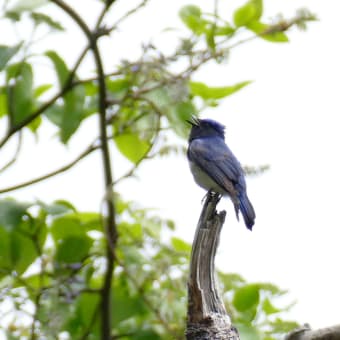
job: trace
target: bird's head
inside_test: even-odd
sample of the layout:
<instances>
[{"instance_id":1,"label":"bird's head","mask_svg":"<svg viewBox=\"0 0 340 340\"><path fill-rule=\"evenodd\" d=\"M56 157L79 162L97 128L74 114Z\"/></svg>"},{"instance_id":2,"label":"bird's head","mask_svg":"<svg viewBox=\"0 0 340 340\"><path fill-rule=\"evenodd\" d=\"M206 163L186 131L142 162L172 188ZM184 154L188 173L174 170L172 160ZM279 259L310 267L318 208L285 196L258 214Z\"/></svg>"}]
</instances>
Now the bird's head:
<instances>
[{"instance_id":1,"label":"bird's head","mask_svg":"<svg viewBox=\"0 0 340 340\"><path fill-rule=\"evenodd\" d=\"M197 138L214 137L219 137L223 139L224 139L224 134L225 126L211 119L199 119L195 117L192 117L191 120L186 121L192 126L189 138L189 142Z\"/></svg>"}]
</instances>

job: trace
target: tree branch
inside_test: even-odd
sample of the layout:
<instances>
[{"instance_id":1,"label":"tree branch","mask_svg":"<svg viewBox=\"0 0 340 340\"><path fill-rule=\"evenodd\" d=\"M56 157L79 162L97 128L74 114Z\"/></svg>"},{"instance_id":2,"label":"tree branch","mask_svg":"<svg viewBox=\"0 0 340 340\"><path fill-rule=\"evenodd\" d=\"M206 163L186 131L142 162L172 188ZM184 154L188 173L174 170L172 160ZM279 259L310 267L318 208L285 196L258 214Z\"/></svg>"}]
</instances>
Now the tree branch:
<instances>
[{"instance_id":1,"label":"tree branch","mask_svg":"<svg viewBox=\"0 0 340 340\"><path fill-rule=\"evenodd\" d=\"M99 80L99 124L101 140L101 144L102 162L103 162L106 197L104 201L106 206L106 218L105 229L108 237L107 248L107 264L106 272L102 289L102 299L101 303L102 309L102 340L108 340L111 338L111 322L112 318L111 301L113 273L114 267L115 249L118 236L117 232L115 207L113 200L113 180L108 138L106 127L106 111L107 99L105 77L101 58L97 43L95 40L92 49L97 69Z\"/></svg>"},{"instance_id":2,"label":"tree branch","mask_svg":"<svg viewBox=\"0 0 340 340\"><path fill-rule=\"evenodd\" d=\"M287 334L287 335L284 340L339 340L340 338L340 324L330 327L320 329L316 330L311 330L310 326L307 324L300 327Z\"/></svg>"},{"instance_id":3,"label":"tree branch","mask_svg":"<svg viewBox=\"0 0 340 340\"><path fill-rule=\"evenodd\" d=\"M106 271L102 288L101 301L101 312L102 316L101 331L101 336L102 340L109 340L111 337L111 289L113 276L114 262L114 255L117 238L117 231L115 213L115 209L113 201L113 178L112 173L108 139L106 127L106 111L107 99L105 79L105 74L103 68L101 56L97 44L97 40L100 36L98 32L101 18L105 16L102 12L98 21L96 31L92 32L83 19L69 6L63 0L51 0L73 19L83 32L89 41L90 49L92 50L97 71L98 78L99 94L98 98L99 124L101 143L100 147L104 171L105 193L104 200L106 217L104 228L108 238L106 260Z\"/></svg>"},{"instance_id":4,"label":"tree branch","mask_svg":"<svg viewBox=\"0 0 340 340\"><path fill-rule=\"evenodd\" d=\"M81 160L100 147L101 146L95 146L93 142L92 144L85 149L81 154L77 156L74 160L67 164L53 171L46 174L25 182L12 186L6 188L0 189L0 194L17 190L45 180L62 173L68 170L78 163Z\"/></svg>"}]
</instances>

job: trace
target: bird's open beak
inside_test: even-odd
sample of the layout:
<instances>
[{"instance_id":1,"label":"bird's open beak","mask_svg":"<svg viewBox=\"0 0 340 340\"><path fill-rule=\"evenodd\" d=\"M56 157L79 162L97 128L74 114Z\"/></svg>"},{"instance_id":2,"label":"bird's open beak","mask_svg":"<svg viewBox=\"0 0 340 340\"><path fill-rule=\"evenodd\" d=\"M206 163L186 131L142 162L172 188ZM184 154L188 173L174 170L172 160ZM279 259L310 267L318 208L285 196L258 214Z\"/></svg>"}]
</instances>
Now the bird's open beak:
<instances>
[{"instance_id":1,"label":"bird's open beak","mask_svg":"<svg viewBox=\"0 0 340 340\"><path fill-rule=\"evenodd\" d=\"M193 126L199 126L200 122L201 121L197 118L193 116L192 116L190 120L186 120L186 122Z\"/></svg>"}]
</instances>

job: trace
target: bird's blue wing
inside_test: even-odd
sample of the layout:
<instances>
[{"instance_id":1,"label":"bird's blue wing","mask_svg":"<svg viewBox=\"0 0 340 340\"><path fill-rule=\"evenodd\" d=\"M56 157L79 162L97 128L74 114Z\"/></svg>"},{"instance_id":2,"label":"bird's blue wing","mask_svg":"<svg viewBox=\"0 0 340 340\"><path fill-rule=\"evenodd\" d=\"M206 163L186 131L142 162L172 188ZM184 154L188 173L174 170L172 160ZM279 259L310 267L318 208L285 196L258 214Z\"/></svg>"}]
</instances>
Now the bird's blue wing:
<instances>
[{"instance_id":1,"label":"bird's blue wing","mask_svg":"<svg viewBox=\"0 0 340 340\"><path fill-rule=\"evenodd\" d=\"M190 144L188 151L188 155L189 159L199 166L207 174L220 186L232 196L236 195L240 188L242 190L245 185L242 167L234 155L221 138L210 137L210 138L195 139Z\"/></svg>"}]
</instances>

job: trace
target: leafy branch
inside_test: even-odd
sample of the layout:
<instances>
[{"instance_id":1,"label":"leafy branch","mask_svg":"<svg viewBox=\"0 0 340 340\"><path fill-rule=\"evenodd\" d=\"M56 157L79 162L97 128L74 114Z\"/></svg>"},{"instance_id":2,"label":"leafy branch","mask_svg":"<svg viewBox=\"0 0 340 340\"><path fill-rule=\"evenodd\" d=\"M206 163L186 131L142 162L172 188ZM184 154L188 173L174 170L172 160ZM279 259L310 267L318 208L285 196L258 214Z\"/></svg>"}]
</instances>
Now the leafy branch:
<instances>
[{"instance_id":1,"label":"leafy branch","mask_svg":"<svg viewBox=\"0 0 340 340\"><path fill-rule=\"evenodd\" d=\"M11 137L17 132L21 130L37 118L43 113L60 98L64 96L67 92L71 90L73 86L72 82L78 68L86 55L88 51L88 46L82 52L78 58L65 83L59 92L56 94L49 100L40 106L37 110L14 126L10 126L6 134L0 142L0 150L4 146Z\"/></svg>"}]
</instances>

